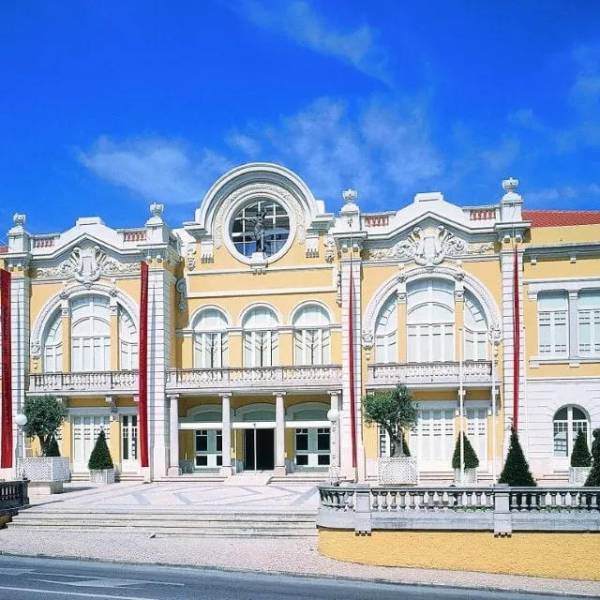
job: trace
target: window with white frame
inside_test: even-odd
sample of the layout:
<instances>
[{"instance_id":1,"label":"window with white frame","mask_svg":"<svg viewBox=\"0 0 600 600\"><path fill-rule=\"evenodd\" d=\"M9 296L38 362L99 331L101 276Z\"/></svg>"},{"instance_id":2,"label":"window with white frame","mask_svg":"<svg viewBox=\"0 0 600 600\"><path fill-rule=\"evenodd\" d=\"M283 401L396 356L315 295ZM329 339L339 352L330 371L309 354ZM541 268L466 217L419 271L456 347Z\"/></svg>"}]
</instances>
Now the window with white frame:
<instances>
[{"instance_id":1,"label":"window with white frame","mask_svg":"<svg viewBox=\"0 0 600 600\"><path fill-rule=\"evenodd\" d=\"M422 362L453 361L455 356L454 347L455 314L454 295L454 284L448 281L436 279L427 279L409 283L407 287L407 318L408 340L408 362Z\"/></svg>"},{"instance_id":2,"label":"window with white frame","mask_svg":"<svg viewBox=\"0 0 600 600\"><path fill-rule=\"evenodd\" d=\"M470 291L465 291L464 298L464 356L465 360L487 360L488 356L488 326L486 317L481 304Z\"/></svg>"},{"instance_id":3,"label":"window with white frame","mask_svg":"<svg viewBox=\"0 0 600 600\"><path fill-rule=\"evenodd\" d=\"M314 303L303 305L295 314L293 322L294 330L294 360L296 365L321 365L330 363L330 321L328 313L324 307Z\"/></svg>"},{"instance_id":4,"label":"window with white frame","mask_svg":"<svg viewBox=\"0 0 600 600\"><path fill-rule=\"evenodd\" d=\"M578 297L577 304L578 344L578 351L581 356L600 356L600 290L581 291Z\"/></svg>"},{"instance_id":5,"label":"window with white frame","mask_svg":"<svg viewBox=\"0 0 600 600\"><path fill-rule=\"evenodd\" d=\"M375 363L392 363L398 361L397 350L398 325L397 320L397 297L394 293L384 304L377 318L375 329Z\"/></svg>"},{"instance_id":6,"label":"window with white frame","mask_svg":"<svg viewBox=\"0 0 600 600\"><path fill-rule=\"evenodd\" d=\"M44 340L43 355L44 372L59 372L63 370L62 362L63 356L62 323L62 318L61 313L59 310L50 323Z\"/></svg>"},{"instance_id":7,"label":"window with white frame","mask_svg":"<svg viewBox=\"0 0 600 600\"><path fill-rule=\"evenodd\" d=\"M228 339L227 328L227 320L224 314L216 308L208 308L201 311L198 315L193 326L194 331L193 335L194 343L194 366L197 368L221 368L227 366Z\"/></svg>"},{"instance_id":8,"label":"window with white frame","mask_svg":"<svg viewBox=\"0 0 600 600\"><path fill-rule=\"evenodd\" d=\"M538 319L539 341L539 351L540 355L553 356L563 356L567 354L568 350L568 300L566 292L545 292L538 295Z\"/></svg>"},{"instance_id":9,"label":"window with white frame","mask_svg":"<svg viewBox=\"0 0 600 600\"><path fill-rule=\"evenodd\" d=\"M72 371L104 371L110 369L110 327L109 304L106 298L94 295L76 298L71 305L71 349Z\"/></svg>"},{"instance_id":10,"label":"window with white frame","mask_svg":"<svg viewBox=\"0 0 600 600\"><path fill-rule=\"evenodd\" d=\"M584 411L580 407L574 406L566 406L557 411L554 416L553 423L553 433L554 455L558 457L568 457L572 452L576 438L580 431L584 431L589 446L590 441L589 437L590 433L589 421Z\"/></svg>"},{"instance_id":11,"label":"window with white frame","mask_svg":"<svg viewBox=\"0 0 600 600\"><path fill-rule=\"evenodd\" d=\"M138 346L137 331L131 316L121 307L119 307L119 345L120 369L125 370L132 370L138 368Z\"/></svg>"},{"instance_id":12,"label":"window with white frame","mask_svg":"<svg viewBox=\"0 0 600 600\"><path fill-rule=\"evenodd\" d=\"M277 364L278 348L278 320L273 310L267 307L262 306L251 309L245 316L243 322L243 358L245 367L255 367L272 366Z\"/></svg>"},{"instance_id":13,"label":"window with white frame","mask_svg":"<svg viewBox=\"0 0 600 600\"><path fill-rule=\"evenodd\" d=\"M467 436L478 457L481 465L487 460L487 433L488 409L484 407L466 407L467 429Z\"/></svg>"}]
</instances>

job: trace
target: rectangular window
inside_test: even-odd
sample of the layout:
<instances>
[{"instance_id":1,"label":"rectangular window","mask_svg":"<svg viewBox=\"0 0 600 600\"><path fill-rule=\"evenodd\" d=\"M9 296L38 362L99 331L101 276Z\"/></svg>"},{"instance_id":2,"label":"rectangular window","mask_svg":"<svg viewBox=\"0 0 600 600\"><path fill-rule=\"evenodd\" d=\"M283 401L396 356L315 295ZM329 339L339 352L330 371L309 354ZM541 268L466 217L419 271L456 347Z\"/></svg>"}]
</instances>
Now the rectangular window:
<instances>
[{"instance_id":1,"label":"rectangular window","mask_svg":"<svg viewBox=\"0 0 600 600\"><path fill-rule=\"evenodd\" d=\"M296 429L296 451L308 451L308 429Z\"/></svg>"},{"instance_id":2,"label":"rectangular window","mask_svg":"<svg viewBox=\"0 0 600 600\"><path fill-rule=\"evenodd\" d=\"M208 452L208 432L205 430L197 430L196 433L196 452Z\"/></svg>"},{"instance_id":3,"label":"rectangular window","mask_svg":"<svg viewBox=\"0 0 600 600\"><path fill-rule=\"evenodd\" d=\"M568 302L566 293L560 292L546 293L540 294L538 298L538 323L539 351L540 355L555 356L566 356L568 352Z\"/></svg>"}]
</instances>

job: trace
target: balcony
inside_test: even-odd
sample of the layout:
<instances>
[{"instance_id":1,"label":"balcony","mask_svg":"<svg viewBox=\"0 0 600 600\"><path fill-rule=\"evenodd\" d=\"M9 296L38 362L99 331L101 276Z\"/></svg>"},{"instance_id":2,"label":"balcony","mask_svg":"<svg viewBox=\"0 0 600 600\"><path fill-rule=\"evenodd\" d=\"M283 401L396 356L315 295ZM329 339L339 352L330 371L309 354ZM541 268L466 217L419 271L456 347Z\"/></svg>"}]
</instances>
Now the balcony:
<instances>
[{"instance_id":1,"label":"balcony","mask_svg":"<svg viewBox=\"0 0 600 600\"><path fill-rule=\"evenodd\" d=\"M102 395L123 395L138 394L138 371L123 371L116 371L78 372L29 374L29 395L44 394L79 396Z\"/></svg>"},{"instance_id":2,"label":"balcony","mask_svg":"<svg viewBox=\"0 0 600 600\"><path fill-rule=\"evenodd\" d=\"M398 384L403 384L410 387L418 386L434 388L451 387L458 387L460 376L460 364L456 362L434 362L432 363L407 363L377 364L369 366L367 386L373 388L394 386ZM490 386L492 382L492 368L491 361L464 361L463 366L463 383L464 387L485 386Z\"/></svg>"},{"instance_id":3,"label":"balcony","mask_svg":"<svg viewBox=\"0 0 600 600\"><path fill-rule=\"evenodd\" d=\"M167 378L167 388L168 392L189 393L211 393L245 391L254 391L258 392L269 391L323 391L342 387L342 367L338 365L318 365L316 366L293 366L271 367L195 369L173 369L168 371Z\"/></svg>"}]
</instances>

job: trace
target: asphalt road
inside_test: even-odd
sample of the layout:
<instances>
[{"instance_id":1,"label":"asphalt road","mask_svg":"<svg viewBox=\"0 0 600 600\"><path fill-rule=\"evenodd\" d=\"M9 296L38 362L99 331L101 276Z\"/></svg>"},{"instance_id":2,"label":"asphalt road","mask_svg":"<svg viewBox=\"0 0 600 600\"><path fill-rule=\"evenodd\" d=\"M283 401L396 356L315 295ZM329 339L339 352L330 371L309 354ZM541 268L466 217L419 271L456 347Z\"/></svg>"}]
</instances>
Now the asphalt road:
<instances>
[{"instance_id":1,"label":"asphalt road","mask_svg":"<svg viewBox=\"0 0 600 600\"><path fill-rule=\"evenodd\" d=\"M557 596L500 592L363 582L353 580L312 577L299 577L223 571L208 569L146 566L86 561L0 556L0 600L24 600L37 599L76 600L81 598L143 600L211 599L262 600L300 599L387 600L431 599L542 600L546 598L556 600Z\"/></svg>"}]
</instances>

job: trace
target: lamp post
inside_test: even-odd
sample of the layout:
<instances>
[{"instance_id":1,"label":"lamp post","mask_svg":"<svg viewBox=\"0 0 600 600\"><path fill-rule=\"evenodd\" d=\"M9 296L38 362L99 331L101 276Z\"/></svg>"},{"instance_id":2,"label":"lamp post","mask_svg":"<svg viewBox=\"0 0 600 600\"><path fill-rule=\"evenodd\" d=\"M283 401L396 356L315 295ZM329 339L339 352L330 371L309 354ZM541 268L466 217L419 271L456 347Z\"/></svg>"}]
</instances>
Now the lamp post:
<instances>
[{"instance_id":1,"label":"lamp post","mask_svg":"<svg viewBox=\"0 0 600 600\"><path fill-rule=\"evenodd\" d=\"M17 479L19 476L19 460L21 459L22 449L23 428L24 428L28 421L26 415L22 413L18 413L15 417L15 422L18 428L17 441L15 452L15 463L16 473Z\"/></svg>"},{"instance_id":2,"label":"lamp post","mask_svg":"<svg viewBox=\"0 0 600 600\"><path fill-rule=\"evenodd\" d=\"M331 422L330 435L330 461L331 463L329 471L330 477L330 483L336 484L340 481L339 459L338 459L340 450L339 445L338 424L340 416L339 412L337 408L331 408L327 414L327 419Z\"/></svg>"}]
</instances>

